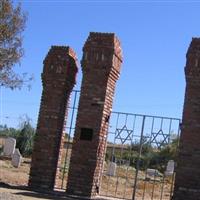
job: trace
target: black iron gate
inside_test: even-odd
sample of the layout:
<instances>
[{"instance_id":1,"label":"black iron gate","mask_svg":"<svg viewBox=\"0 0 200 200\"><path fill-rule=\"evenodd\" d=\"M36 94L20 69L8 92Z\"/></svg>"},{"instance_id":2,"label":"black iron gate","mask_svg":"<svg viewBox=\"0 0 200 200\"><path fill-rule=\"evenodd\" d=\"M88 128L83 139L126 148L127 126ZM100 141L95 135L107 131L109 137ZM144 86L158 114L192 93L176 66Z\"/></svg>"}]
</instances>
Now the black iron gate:
<instances>
[{"instance_id":1,"label":"black iron gate","mask_svg":"<svg viewBox=\"0 0 200 200\"><path fill-rule=\"evenodd\" d=\"M101 186L101 195L125 199L142 200L170 200L173 192L174 176L174 167L176 163L176 155L178 144L180 129L179 131L180 119L163 117L114 112L113 112L111 117L110 128L107 140L107 149Z\"/></svg>"},{"instance_id":2,"label":"black iron gate","mask_svg":"<svg viewBox=\"0 0 200 200\"><path fill-rule=\"evenodd\" d=\"M118 112L112 112L109 125L109 130L107 138L107 149L105 157L104 168L101 184L100 195L125 199L144 200L169 200L173 193L174 175L174 167L176 163L176 154L178 145L180 120L175 118L170 118L164 117L143 115ZM80 91L73 91L68 109L68 114L67 123L65 129L66 134L61 166L60 167L60 181L57 189L66 189L69 164L70 160L77 110Z\"/></svg>"},{"instance_id":3,"label":"black iron gate","mask_svg":"<svg viewBox=\"0 0 200 200\"><path fill-rule=\"evenodd\" d=\"M72 94L71 92L70 100L69 104L67 108L68 113L67 118L67 123L65 124L64 131L65 134L64 147L62 154L61 161L61 165L57 167L60 169L59 180L57 180L56 188L54 189L65 190L66 190L67 180L71 154L73 139L75 129L75 125L78 107L79 98L80 94L80 91L76 90L73 90Z\"/></svg>"}]
</instances>

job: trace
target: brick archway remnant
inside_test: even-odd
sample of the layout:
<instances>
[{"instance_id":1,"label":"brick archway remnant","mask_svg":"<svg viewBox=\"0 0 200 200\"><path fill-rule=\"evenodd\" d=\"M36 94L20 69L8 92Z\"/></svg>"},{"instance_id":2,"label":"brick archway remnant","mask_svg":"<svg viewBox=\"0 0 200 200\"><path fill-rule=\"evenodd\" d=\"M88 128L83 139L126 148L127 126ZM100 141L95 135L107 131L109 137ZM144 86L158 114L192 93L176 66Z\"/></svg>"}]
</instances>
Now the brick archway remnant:
<instances>
[{"instance_id":1,"label":"brick archway remnant","mask_svg":"<svg viewBox=\"0 0 200 200\"><path fill-rule=\"evenodd\" d=\"M75 53L70 47L60 46L52 46L47 55L43 63L44 65L42 76L43 89L36 133L32 158L29 181L29 185L31 188L53 190L56 183L56 178L59 173L58 167L61 163L61 153L63 146L64 135L63 131L66 120L68 100L71 92L76 81L76 76L78 68L76 62L77 61Z\"/></svg>"},{"instance_id":2,"label":"brick archway remnant","mask_svg":"<svg viewBox=\"0 0 200 200\"><path fill-rule=\"evenodd\" d=\"M83 55L81 63L83 75L80 98L74 138L71 158L68 176L67 190L67 194L83 196L91 198L98 195L102 176L104 158L106 149L108 125L111 112L116 82L119 77L122 60L122 52L118 38L116 37L114 33L101 33L91 32L83 48Z\"/></svg>"},{"instance_id":3,"label":"brick archway remnant","mask_svg":"<svg viewBox=\"0 0 200 200\"><path fill-rule=\"evenodd\" d=\"M172 199L175 200L200 200L200 38L193 38L187 52L186 59L187 59L186 64L185 70L186 84L185 97L181 130L180 143L179 147L178 162L176 173L174 193Z\"/></svg>"}]
</instances>

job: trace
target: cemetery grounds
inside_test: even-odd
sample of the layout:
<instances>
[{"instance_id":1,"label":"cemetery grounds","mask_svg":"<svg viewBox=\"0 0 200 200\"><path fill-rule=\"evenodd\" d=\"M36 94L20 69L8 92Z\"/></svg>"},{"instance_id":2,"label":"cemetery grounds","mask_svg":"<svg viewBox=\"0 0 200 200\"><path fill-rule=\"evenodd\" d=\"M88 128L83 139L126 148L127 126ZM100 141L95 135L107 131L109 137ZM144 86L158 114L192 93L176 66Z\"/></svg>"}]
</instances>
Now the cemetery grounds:
<instances>
[{"instance_id":1,"label":"cemetery grounds","mask_svg":"<svg viewBox=\"0 0 200 200\"><path fill-rule=\"evenodd\" d=\"M105 162L104 167L104 173L102 179L101 192L99 193L103 196L109 196L119 198L131 199L132 197L135 173L135 169L132 167L124 165L118 166L117 167L115 176L108 176L106 172L107 172L107 167L109 163ZM171 185L173 180L170 178L165 180L165 185L160 184L162 181L162 177L159 177L147 179L144 171L139 171L137 187L137 192L136 194L137 200L151 200L149 199L157 200L161 200L160 192L163 188L162 200L168 200L170 195ZM3 184L13 186L27 186L29 174L31 158L23 158L23 162L19 168L16 168L11 165L11 161L8 159L4 159L1 156L0 163L0 183ZM7 194L12 192L17 193L17 190L6 189L0 185L0 194ZM30 199L43 199L41 195L39 198L35 197L28 197L26 196L21 199L29 200ZM65 178L63 183L66 187L66 182L67 172L68 166L66 169ZM62 182L62 176L60 176L60 185ZM44 199L48 199L46 196ZM16 198L18 199L19 194Z\"/></svg>"}]
</instances>

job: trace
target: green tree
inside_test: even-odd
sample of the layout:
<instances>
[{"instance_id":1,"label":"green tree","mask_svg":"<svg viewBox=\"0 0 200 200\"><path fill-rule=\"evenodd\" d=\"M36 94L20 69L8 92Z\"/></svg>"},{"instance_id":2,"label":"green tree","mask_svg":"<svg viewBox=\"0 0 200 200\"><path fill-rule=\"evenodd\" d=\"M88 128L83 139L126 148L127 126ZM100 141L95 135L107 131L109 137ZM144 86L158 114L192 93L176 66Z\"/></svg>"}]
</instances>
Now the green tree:
<instances>
[{"instance_id":1,"label":"green tree","mask_svg":"<svg viewBox=\"0 0 200 200\"><path fill-rule=\"evenodd\" d=\"M25 119L22 119L21 124L20 122L19 128L8 128L6 125L2 126L1 124L0 129L0 136L12 137L16 139L16 148L18 148L19 149L21 154L25 156L28 156L32 154L33 145L35 133L35 130L31 124L31 120L26 115Z\"/></svg>"},{"instance_id":2,"label":"green tree","mask_svg":"<svg viewBox=\"0 0 200 200\"><path fill-rule=\"evenodd\" d=\"M17 138L16 147L19 148L20 151L22 155L31 155L33 149L33 145L35 133L35 129L32 126L30 122L30 120L27 120L25 121L21 124L21 128L18 135L17 134Z\"/></svg>"},{"instance_id":3,"label":"green tree","mask_svg":"<svg viewBox=\"0 0 200 200\"><path fill-rule=\"evenodd\" d=\"M10 128L6 126L8 125L0 125L0 136L5 136L10 137L17 138L18 134L19 134L20 130L10 127Z\"/></svg>"},{"instance_id":4,"label":"green tree","mask_svg":"<svg viewBox=\"0 0 200 200\"><path fill-rule=\"evenodd\" d=\"M137 141L130 146L128 145L123 149L123 153L120 149L115 149L114 154L113 156L112 153L112 149L107 149L106 156L106 161L111 161L113 157L117 160L125 160L129 162L131 166L135 167L136 169L137 163L138 162L139 162L139 166L140 170L144 170L148 168L153 168L158 170L163 173L166 169L167 164L169 160L176 160L177 156L177 152L179 137L175 137L168 145L164 145L163 147L159 148L150 144L147 140L143 143L141 151L141 156L138 161L140 146L140 145L139 141Z\"/></svg>"},{"instance_id":5,"label":"green tree","mask_svg":"<svg viewBox=\"0 0 200 200\"><path fill-rule=\"evenodd\" d=\"M20 4L16 5L16 7L13 6L13 4L12 0L0 0L0 86L2 86L13 89L22 87L22 85L30 81L33 78L27 78L26 74L21 75L14 72L13 68L15 65L20 63L20 59L24 56L24 51L22 45L23 39L22 32L24 31L26 20L26 16L24 12L23 12Z\"/></svg>"}]
</instances>

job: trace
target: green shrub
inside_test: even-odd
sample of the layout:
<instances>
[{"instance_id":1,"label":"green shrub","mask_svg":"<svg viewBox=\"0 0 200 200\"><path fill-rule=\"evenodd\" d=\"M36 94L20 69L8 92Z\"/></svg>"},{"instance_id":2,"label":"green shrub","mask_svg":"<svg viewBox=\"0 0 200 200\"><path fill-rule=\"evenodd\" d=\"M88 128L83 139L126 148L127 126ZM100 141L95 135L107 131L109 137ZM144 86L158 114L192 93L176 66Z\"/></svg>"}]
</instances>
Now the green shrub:
<instances>
[{"instance_id":1,"label":"green shrub","mask_svg":"<svg viewBox=\"0 0 200 200\"><path fill-rule=\"evenodd\" d=\"M20 153L24 156L28 156L32 154L33 142L34 142L35 130L32 126L28 117L26 117L26 119L21 122L19 127L18 129L14 128L8 128L5 124L4 126L0 126L0 136L12 137L16 139L16 148L19 148Z\"/></svg>"},{"instance_id":2,"label":"green shrub","mask_svg":"<svg viewBox=\"0 0 200 200\"><path fill-rule=\"evenodd\" d=\"M32 154L34 138L35 134L35 130L31 125L29 121L25 121L22 125L21 129L19 133L16 138L17 142L16 140L16 147L19 148L20 151L22 155L30 155Z\"/></svg>"},{"instance_id":3,"label":"green shrub","mask_svg":"<svg viewBox=\"0 0 200 200\"><path fill-rule=\"evenodd\" d=\"M142 146L140 159L139 156L140 145L139 143L135 143L130 146L126 145L126 149L125 147L122 152L120 149L115 149L114 154L115 160L125 160L129 162L129 165L136 168L137 166L138 161L139 163L139 167L142 171L148 168L153 168L158 170L163 173L166 169L167 163L170 160L176 160L176 151L178 144L178 138L177 138L173 140L169 144L164 146L161 148L155 148L157 147L151 145L147 142ZM113 150L109 149L106 153L106 160L112 160L112 154Z\"/></svg>"}]
</instances>

